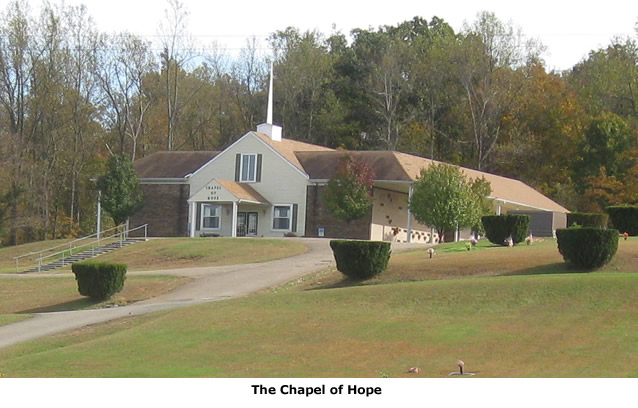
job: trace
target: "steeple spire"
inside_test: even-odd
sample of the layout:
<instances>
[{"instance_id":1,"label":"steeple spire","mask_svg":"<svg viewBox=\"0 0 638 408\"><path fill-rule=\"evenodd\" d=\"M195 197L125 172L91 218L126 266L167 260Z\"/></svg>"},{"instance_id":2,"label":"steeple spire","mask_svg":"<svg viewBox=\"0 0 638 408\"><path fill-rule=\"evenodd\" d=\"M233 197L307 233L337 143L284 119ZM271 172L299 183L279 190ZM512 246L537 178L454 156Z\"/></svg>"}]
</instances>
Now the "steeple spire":
<instances>
[{"instance_id":1,"label":"steeple spire","mask_svg":"<svg viewBox=\"0 0 638 408\"><path fill-rule=\"evenodd\" d=\"M270 73L269 88L268 99L267 114L266 123L259 124L257 127L257 132L265 134L269 137L274 141L281 141L282 135L282 128L279 126L273 124L273 73L274 69L273 66L273 62L271 62L270 67Z\"/></svg>"},{"instance_id":2,"label":"steeple spire","mask_svg":"<svg viewBox=\"0 0 638 408\"><path fill-rule=\"evenodd\" d=\"M266 123L272 125L273 123L273 63L271 60L270 69L269 92L268 97L267 118Z\"/></svg>"}]
</instances>

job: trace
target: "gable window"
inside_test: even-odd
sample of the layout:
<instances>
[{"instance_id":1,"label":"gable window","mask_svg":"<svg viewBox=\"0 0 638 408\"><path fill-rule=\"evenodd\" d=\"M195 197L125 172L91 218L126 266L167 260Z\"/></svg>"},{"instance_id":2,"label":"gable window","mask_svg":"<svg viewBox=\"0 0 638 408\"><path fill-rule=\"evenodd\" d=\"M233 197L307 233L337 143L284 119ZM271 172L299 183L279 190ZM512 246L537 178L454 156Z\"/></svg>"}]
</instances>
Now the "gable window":
<instances>
[{"instance_id":1,"label":"gable window","mask_svg":"<svg viewBox=\"0 0 638 408\"><path fill-rule=\"evenodd\" d=\"M253 182L261 182L262 154L250 153L237 153L235 165L235 182L244 182L248 183Z\"/></svg>"},{"instance_id":2,"label":"gable window","mask_svg":"<svg viewBox=\"0 0 638 408\"><path fill-rule=\"evenodd\" d=\"M202 206L201 229L220 229L221 207L220 205L204 204Z\"/></svg>"},{"instance_id":3,"label":"gable window","mask_svg":"<svg viewBox=\"0 0 638 408\"><path fill-rule=\"evenodd\" d=\"M276 205L273 209L273 230L290 231L291 222L292 214L292 205Z\"/></svg>"},{"instance_id":4,"label":"gable window","mask_svg":"<svg viewBox=\"0 0 638 408\"><path fill-rule=\"evenodd\" d=\"M241 173L240 182L256 182L257 154L242 154L241 161L241 168L240 175Z\"/></svg>"}]
</instances>

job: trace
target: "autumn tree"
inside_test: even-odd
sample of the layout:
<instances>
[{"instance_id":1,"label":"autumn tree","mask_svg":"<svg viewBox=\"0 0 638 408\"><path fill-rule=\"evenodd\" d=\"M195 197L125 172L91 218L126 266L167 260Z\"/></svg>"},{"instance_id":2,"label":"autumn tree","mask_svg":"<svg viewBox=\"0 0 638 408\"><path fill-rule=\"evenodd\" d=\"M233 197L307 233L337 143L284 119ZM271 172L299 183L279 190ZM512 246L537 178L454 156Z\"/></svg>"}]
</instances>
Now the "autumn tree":
<instances>
[{"instance_id":1,"label":"autumn tree","mask_svg":"<svg viewBox=\"0 0 638 408\"><path fill-rule=\"evenodd\" d=\"M344 220L348 222L362 217L370 212L373 204L371 194L375 176L373 169L366 164L357 160L351 154L345 154L341 160L336 174L328 183L323 193L323 197L327 210L336 217Z\"/></svg>"}]
</instances>

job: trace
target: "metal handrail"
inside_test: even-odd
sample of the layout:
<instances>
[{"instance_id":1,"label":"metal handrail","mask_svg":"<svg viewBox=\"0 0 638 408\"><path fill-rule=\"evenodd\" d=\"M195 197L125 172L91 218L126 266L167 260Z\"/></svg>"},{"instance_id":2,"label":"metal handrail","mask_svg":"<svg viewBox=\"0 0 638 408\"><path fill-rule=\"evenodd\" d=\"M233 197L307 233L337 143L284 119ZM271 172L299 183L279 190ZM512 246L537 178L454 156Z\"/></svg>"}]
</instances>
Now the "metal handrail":
<instances>
[{"instance_id":1,"label":"metal handrail","mask_svg":"<svg viewBox=\"0 0 638 408\"><path fill-rule=\"evenodd\" d=\"M35 254L39 253L41 256L35 259L38 263L38 272L42 266L42 261L45 259L57 256L62 254L62 263L64 267L65 254L68 250L70 256L72 256L74 250L90 246L92 251L96 250L94 244L100 245L100 241L104 241L113 238L118 237L120 242L120 247L122 247L124 240L128 238L129 233L144 228L144 239L147 239L148 235L148 223L134 228L121 231L106 237L101 236L102 233L122 227L124 226L122 225L103 231L100 234L96 233L73 241L69 243L69 248L42 257L42 253L50 250L59 248L67 245L65 244L54 247L38 252L37 251L31 254ZM72 243L80 241L91 237L97 235L97 239L88 243L76 246L72 246ZM19 266L18 259L16 259L16 271L19 272Z\"/></svg>"},{"instance_id":2,"label":"metal handrail","mask_svg":"<svg viewBox=\"0 0 638 408\"><path fill-rule=\"evenodd\" d=\"M16 260L29 256L37 254L41 254L52 250L66 246L71 246L73 243L99 235L97 232L90 235L76 239L67 243L62 244L42 250L38 251L34 251L29 253L13 257L14 260ZM116 226L100 232L99 234L102 234L118 228L121 228L125 225L123 224Z\"/></svg>"}]
</instances>

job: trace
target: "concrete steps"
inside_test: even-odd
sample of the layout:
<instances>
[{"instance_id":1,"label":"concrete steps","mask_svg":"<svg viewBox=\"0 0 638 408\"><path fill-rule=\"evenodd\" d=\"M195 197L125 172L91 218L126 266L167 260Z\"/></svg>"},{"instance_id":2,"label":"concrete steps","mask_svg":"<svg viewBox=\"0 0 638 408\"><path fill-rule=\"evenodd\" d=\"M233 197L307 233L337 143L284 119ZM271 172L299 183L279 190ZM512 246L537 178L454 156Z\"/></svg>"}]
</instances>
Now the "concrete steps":
<instances>
[{"instance_id":1,"label":"concrete steps","mask_svg":"<svg viewBox=\"0 0 638 408\"><path fill-rule=\"evenodd\" d=\"M37 267L37 266L19 273L28 273L49 271L78 262L88 259L96 257L103 254L108 253L123 247L129 246L135 243L145 241L145 238L129 238L121 242L117 241L94 249L88 249L66 257L63 259L59 259L51 263Z\"/></svg>"}]
</instances>

